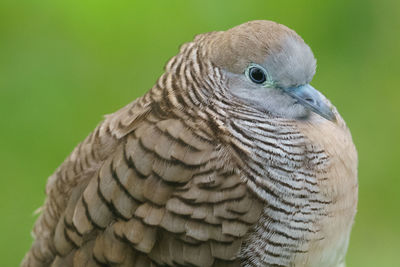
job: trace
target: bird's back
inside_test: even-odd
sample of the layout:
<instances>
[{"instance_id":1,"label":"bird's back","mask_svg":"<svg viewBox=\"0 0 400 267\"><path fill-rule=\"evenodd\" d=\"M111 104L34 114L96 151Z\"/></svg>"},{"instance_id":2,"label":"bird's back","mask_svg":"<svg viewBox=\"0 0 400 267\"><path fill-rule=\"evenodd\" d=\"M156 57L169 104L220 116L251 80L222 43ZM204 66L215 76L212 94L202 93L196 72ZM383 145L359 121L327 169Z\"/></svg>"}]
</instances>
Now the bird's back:
<instances>
[{"instance_id":1,"label":"bird's back","mask_svg":"<svg viewBox=\"0 0 400 267\"><path fill-rule=\"evenodd\" d=\"M83 143L79 145L49 180L47 187L48 197L34 229L36 240L21 266L96 266L100 265L127 266L148 266L154 264L206 266L237 265L237 255L245 234L257 220L261 211L261 202L248 189L233 160L223 146L217 144L210 127L198 127L202 122L157 114L154 110L137 114L139 102L143 102L141 109L146 109L146 100L140 100L113 115L109 115Z\"/></svg>"}]
</instances>

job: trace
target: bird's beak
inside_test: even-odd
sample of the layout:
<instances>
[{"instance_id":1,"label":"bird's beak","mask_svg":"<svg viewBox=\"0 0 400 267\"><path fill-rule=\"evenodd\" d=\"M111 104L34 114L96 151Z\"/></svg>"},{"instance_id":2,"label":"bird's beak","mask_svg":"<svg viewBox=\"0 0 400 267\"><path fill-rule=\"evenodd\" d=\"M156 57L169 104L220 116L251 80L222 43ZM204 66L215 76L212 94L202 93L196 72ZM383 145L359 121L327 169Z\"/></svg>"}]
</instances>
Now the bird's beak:
<instances>
[{"instance_id":1,"label":"bird's beak","mask_svg":"<svg viewBox=\"0 0 400 267\"><path fill-rule=\"evenodd\" d=\"M301 86L292 88L284 89L284 91L297 100L300 104L326 119L330 121L336 121L336 118L330 107L326 103L323 98L320 92L318 91L310 85L306 84Z\"/></svg>"}]
</instances>

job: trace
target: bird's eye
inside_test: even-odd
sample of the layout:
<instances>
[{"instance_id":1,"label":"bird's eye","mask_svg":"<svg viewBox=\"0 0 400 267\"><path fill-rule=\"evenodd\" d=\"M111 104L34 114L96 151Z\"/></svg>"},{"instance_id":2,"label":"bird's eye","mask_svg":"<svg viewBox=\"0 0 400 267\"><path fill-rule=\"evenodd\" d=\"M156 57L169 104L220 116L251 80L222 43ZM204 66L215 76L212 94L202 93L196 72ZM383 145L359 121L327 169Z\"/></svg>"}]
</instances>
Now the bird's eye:
<instances>
[{"instance_id":1,"label":"bird's eye","mask_svg":"<svg viewBox=\"0 0 400 267\"><path fill-rule=\"evenodd\" d=\"M264 70L258 67L254 66L252 67L250 67L248 71L248 75L251 81L257 84L261 84L265 82L267 79L267 78L266 74Z\"/></svg>"}]
</instances>

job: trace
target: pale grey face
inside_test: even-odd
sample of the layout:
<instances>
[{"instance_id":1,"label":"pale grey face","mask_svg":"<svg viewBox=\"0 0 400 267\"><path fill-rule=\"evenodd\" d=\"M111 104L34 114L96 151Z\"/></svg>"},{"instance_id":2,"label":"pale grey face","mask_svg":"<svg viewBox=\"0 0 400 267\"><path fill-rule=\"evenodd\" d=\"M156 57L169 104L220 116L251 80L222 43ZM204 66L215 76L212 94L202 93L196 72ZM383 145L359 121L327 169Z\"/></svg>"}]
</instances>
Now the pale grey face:
<instances>
[{"instance_id":1,"label":"pale grey face","mask_svg":"<svg viewBox=\"0 0 400 267\"><path fill-rule=\"evenodd\" d=\"M228 78L228 87L232 94L260 110L268 112L276 116L293 119L304 119L308 117L310 112L314 112L329 120L334 120L334 116L324 96L317 91L309 84L314 76L316 65L316 61L311 50L302 40L289 36L282 41L281 46L273 51L273 48L260 65L251 62L243 69L243 73L233 73L225 70L225 73Z\"/></svg>"},{"instance_id":2,"label":"pale grey face","mask_svg":"<svg viewBox=\"0 0 400 267\"><path fill-rule=\"evenodd\" d=\"M315 73L316 67L316 61L310 47L300 40L291 36L287 36L282 42L282 46L278 49L271 49L273 50L262 65L275 83L275 86L281 88L287 88L296 87L310 83ZM273 51L278 50L280 51Z\"/></svg>"}]
</instances>

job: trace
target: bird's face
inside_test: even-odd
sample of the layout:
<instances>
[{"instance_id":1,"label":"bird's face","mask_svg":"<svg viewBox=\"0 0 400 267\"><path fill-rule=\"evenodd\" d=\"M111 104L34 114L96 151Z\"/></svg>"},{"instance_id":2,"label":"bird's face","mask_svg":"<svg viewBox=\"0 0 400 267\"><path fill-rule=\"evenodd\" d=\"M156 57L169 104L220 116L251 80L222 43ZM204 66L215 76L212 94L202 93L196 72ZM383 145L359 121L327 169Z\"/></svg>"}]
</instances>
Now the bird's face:
<instances>
[{"instance_id":1,"label":"bird's face","mask_svg":"<svg viewBox=\"0 0 400 267\"><path fill-rule=\"evenodd\" d=\"M227 92L238 98L243 102L258 109L280 117L295 119L307 119L312 112L334 122L335 116L332 111L328 100L309 84L315 74L316 61L311 50L297 34L284 26L271 22L263 21L258 25L250 27L234 28L222 34L230 34L216 43L229 47L225 50L220 50L220 54L215 54L215 61L225 75Z\"/></svg>"}]
</instances>

